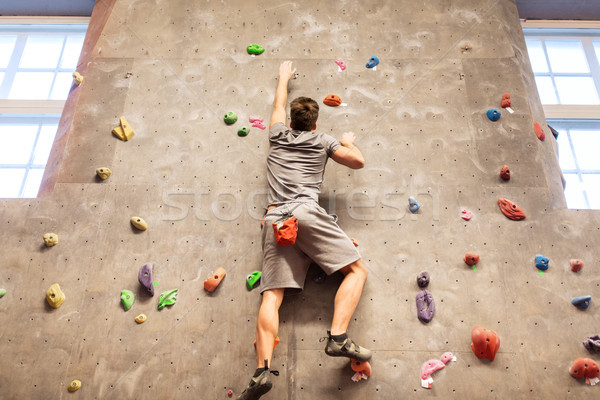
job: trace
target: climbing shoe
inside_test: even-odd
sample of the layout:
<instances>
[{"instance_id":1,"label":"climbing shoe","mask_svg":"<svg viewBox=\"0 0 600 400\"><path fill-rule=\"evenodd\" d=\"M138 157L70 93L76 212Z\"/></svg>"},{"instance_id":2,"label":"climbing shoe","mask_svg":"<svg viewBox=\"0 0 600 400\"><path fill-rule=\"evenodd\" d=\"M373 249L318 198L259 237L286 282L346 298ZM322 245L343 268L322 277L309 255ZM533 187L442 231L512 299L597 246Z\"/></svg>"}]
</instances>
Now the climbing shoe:
<instances>
[{"instance_id":1,"label":"climbing shoe","mask_svg":"<svg viewBox=\"0 0 600 400\"><path fill-rule=\"evenodd\" d=\"M327 343L325 349L326 354L332 357L346 357L360 361L369 361L372 356L372 352L365 348L360 347L351 340L352 339L347 338L340 342L335 341L332 337L330 331L327 331L328 337L323 339L327 339Z\"/></svg>"},{"instance_id":2,"label":"climbing shoe","mask_svg":"<svg viewBox=\"0 0 600 400\"><path fill-rule=\"evenodd\" d=\"M257 376L252 378L248 386L237 398L237 400L257 400L263 395L270 391L272 387L272 383L270 378L270 374L272 373L277 376L279 374L278 371L270 371L268 367L267 360L265 360L265 367L264 371Z\"/></svg>"}]
</instances>

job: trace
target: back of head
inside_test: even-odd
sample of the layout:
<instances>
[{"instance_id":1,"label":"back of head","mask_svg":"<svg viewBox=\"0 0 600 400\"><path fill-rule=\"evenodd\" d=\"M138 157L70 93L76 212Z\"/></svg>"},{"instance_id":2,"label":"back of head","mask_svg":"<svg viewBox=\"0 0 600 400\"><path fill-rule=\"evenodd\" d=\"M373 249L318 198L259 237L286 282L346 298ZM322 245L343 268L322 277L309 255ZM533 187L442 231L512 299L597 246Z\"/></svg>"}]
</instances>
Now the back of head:
<instances>
[{"instance_id":1,"label":"back of head","mask_svg":"<svg viewBox=\"0 0 600 400\"><path fill-rule=\"evenodd\" d=\"M294 130L305 131L310 131L314 129L317 119L318 119L319 107L318 103L312 99L307 97L298 97L291 102L290 105L291 125Z\"/></svg>"}]
</instances>

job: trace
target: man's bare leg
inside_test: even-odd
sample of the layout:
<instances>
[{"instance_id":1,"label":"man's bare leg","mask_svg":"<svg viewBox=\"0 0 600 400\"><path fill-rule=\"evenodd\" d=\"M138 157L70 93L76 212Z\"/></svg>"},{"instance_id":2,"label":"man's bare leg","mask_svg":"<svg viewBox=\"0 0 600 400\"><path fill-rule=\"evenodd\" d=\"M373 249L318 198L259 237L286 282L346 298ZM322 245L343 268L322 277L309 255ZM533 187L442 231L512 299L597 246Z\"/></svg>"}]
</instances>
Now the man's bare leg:
<instances>
[{"instance_id":1,"label":"man's bare leg","mask_svg":"<svg viewBox=\"0 0 600 400\"><path fill-rule=\"evenodd\" d=\"M271 367L271 360L273 352L273 348L278 331L279 321L279 311L284 295L284 289L274 289L263 292L262 302L259 310L257 323L256 338L257 368L261 368L265 367L264 362L268 359L268 366Z\"/></svg>"},{"instance_id":2,"label":"man's bare leg","mask_svg":"<svg viewBox=\"0 0 600 400\"><path fill-rule=\"evenodd\" d=\"M349 323L360 300L363 288L368 275L368 272L361 259L360 259L340 270L345 276L336 293L334 305L334 313L331 328L331 335L338 335L346 333Z\"/></svg>"}]
</instances>

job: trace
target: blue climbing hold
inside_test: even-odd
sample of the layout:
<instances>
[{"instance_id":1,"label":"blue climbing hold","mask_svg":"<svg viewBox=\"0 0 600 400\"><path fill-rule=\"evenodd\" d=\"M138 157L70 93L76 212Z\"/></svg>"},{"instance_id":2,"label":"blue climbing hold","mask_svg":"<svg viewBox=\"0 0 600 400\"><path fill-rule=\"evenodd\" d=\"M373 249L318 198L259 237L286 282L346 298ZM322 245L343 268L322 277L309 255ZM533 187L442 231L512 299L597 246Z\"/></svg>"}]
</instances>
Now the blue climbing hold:
<instances>
[{"instance_id":1,"label":"blue climbing hold","mask_svg":"<svg viewBox=\"0 0 600 400\"><path fill-rule=\"evenodd\" d=\"M408 198L409 205L409 209L412 213L416 213L419 210L420 206L417 202L415 198L411 196L411 197Z\"/></svg>"},{"instance_id":2,"label":"blue climbing hold","mask_svg":"<svg viewBox=\"0 0 600 400\"><path fill-rule=\"evenodd\" d=\"M591 295L586 295L588 296L582 296L576 297L571 300L572 304L579 308L584 310L588 308L590 304L591 300Z\"/></svg>"},{"instance_id":3,"label":"blue climbing hold","mask_svg":"<svg viewBox=\"0 0 600 400\"><path fill-rule=\"evenodd\" d=\"M489 109L487 112L487 117L492 121L496 121L500 119L501 113L496 109Z\"/></svg>"},{"instance_id":4,"label":"blue climbing hold","mask_svg":"<svg viewBox=\"0 0 600 400\"><path fill-rule=\"evenodd\" d=\"M379 64L379 60L378 57L374 56L372 56L366 64L366 68L373 68Z\"/></svg>"},{"instance_id":5,"label":"blue climbing hold","mask_svg":"<svg viewBox=\"0 0 600 400\"><path fill-rule=\"evenodd\" d=\"M546 271L549 267L549 259L546 257L542 255L538 254L535 258L535 265L538 269L542 271Z\"/></svg>"}]
</instances>

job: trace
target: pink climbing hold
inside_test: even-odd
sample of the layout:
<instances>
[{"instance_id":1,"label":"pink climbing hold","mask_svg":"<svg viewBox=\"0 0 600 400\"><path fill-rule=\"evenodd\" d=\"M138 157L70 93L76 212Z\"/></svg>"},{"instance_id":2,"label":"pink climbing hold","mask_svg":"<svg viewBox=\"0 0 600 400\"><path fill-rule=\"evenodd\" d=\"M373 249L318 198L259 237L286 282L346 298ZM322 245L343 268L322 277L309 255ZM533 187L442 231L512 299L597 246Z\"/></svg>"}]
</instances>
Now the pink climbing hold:
<instances>
[{"instance_id":1,"label":"pink climbing hold","mask_svg":"<svg viewBox=\"0 0 600 400\"><path fill-rule=\"evenodd\" d=\"M462 212L463 216L462 214L461 218L468 221L469 220L472 218L472 214L471 212L466 210L467 209L463 209Z\"/></svg>"},{"instance_id":2,"label":"pink climbing hold","mask_svg":"<svg viewBox=\"0 0 600 400\"><path fill-rule=\"evenodd\" d=\"M262 123L263 121L264 123L264 119L263 118L250 116L249 118L249 122L252 123L257 122L257 121Z\"/></svg>"},{"instance_id":3,"label":"pink climbing hold","mask_svg":"<svg viewBox=\"0 0 600 400\"><path fill-rule=\"evenodd\" d=\"M229 390L228 390L227 394L230 398L233 394L233 391L231 389Z\"/></svg>"},{"instance_id":4,"label":"pink climbing hold","mask_svg":"<svg viewBox=\"0 0 600 400\"><path fill-rule=\"evenodd\" d=\"M263 130L267 128L266 127L263 123L259 121L255 121L252 125L252 127L255 127Z\"/></svg>"},{"instance_id":5,"label":"pink climbing hold","mask_svg":"<svg viewBox=\"0 0 600 400\"><path fill-rule=\"evenodd\" d=\"M450 361L456 361L456 357L450 352L445 352L441 357L441 361L445 364L446 364Z\"/></svg>"},{"instance_id":6,"label":"pink climbing hold","mask_svg":"<svg viewBox=\"0 0 600 400\"><path fill-rule=\"evenodd\" d=\"M445 368L445 364L439 360L431 359L426 362L422 365L421 372L421 383L422 387L430 389L433 381L431 374L441 369Z\"/></svg>"},{"instance_id":7,"label":"pink climbing hold","mask_svg":"<svg viewBox=\"0 0 600 400\"><path fill-rule=\"evenodd\" d=\"M534 122L534 128L536 135L540 141L543 141L545 138L545 134L538 122Z\"/></svg>"},{"instance_id":8,"label":"pink climbing hold","mask_svg":"<svg viewBox=\"0 0 600 400\"><path fill-rule=\"evenodd\" d=\"M339 67L343 72L346 68L346 64L343 61L339 60L335 60L335 62Z\"/></svg>"}]
</instances>

